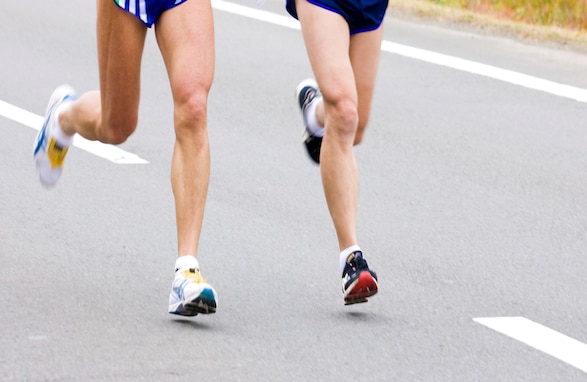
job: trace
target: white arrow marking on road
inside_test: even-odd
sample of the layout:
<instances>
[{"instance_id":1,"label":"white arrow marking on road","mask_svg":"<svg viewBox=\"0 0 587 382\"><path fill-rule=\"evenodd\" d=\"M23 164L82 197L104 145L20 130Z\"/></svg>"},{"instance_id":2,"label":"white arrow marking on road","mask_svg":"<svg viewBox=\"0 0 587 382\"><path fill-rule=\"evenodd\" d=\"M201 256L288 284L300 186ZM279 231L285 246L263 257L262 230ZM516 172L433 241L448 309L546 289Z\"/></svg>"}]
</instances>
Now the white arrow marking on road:
<instances>
[{"instance_id":1,"label":"white arrow marking on road","mask_svg":"<svg viewBox=\"0 0 587 382\"><path fill-rule=\"evenodd\" d=\"M149 162L134 154L125 151L115 146L109 145L96 141L90 141L85 139L80 136L75 135L73 145L81 149L118 164L147 164ZM35 114L0 100L0 115L34 129L39 131L43 123L44 118Z\"/></svg>"},{"instance_id":2,"label":"white arrow marking on road","mask_svg":"<svg viewBox=\"0 0 587 382\"><path fill-rule=\"evenodd\" d=\"M587 373L587 345L547 327L522 317L492 317L488 318L475 318L474 321L485 326L519 341L571 365Z\"/></svg>"},{"instance_id":3,"label":"white arrow marking on road","mask_svg":"<svg viewBox=\"0 0 587 382\"><path fill-rule=\"evenodd\" d=\"M399 55L470 73L484 76L505 82L520 86L587 103L587 90L580 88L562 84L532 76L521 73L450 56L387 41L383 41L381 47L382 51ZM261 21L293 29L300 29L299 22L291 17L279 15L266 11L252 8L221 0L212 0L212 6L216 9Z\"/></svg>"}]
</instances>

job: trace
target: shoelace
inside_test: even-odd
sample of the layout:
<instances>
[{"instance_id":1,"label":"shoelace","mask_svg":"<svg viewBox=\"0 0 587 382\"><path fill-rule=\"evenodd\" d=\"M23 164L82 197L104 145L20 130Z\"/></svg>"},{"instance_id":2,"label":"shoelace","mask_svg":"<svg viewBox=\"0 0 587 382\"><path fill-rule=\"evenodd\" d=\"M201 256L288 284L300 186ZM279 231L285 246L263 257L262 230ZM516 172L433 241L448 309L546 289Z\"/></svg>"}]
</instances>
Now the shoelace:
<instances>
[{"instance_id":1,"label":"shoelace","mask_svg":"<svg viewBox=\"0 0 587 382\"><path fill-rule=\"evenodd\" d=\"M207 278L203 278L200 273L199 270L194 268L191 268L184 271L183 270L183 274L188 281L198 283L205 283L207 282Z\"/></svg>"},{"instance_id":2,"label":"shoelace","mask_svg":"<svg viewBox=\"0 0 587 382\"><path fill-rule=\"evenodd\" d=\"M366 261L362 256L361 254L352 254L354 255L353 259L349 262L347 264L345 268L345 274L349 274L352 272L368 269L368 266Z\"/></svg>"}]
</instances>

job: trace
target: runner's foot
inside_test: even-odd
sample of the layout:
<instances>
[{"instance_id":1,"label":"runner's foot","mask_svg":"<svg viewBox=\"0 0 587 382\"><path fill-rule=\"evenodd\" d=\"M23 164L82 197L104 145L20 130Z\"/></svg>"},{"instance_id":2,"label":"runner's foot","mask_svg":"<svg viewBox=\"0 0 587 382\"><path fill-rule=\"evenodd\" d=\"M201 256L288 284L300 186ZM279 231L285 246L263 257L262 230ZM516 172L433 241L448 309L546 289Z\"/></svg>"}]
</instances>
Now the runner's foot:
<instances>
[{"instance_id":1,"label":"runner's foot","mask_svg":"<svg viewBox=\"0 0 587 382\"><path fill-rule=\"evenodd\" d=\"M320 127L316 128L310 125L309 120L308 110L313 103L319 101L322 97L319 91L316 81L312 79L306 79L299 83L296 89L295 95L303 115L304 125L303 137L306 148L311 158L314 162L319 163L320 157L320 150L324 133L324 129Z\"/></svg>"},{"instance_id":2,"label":"runner's foot","mask_svg":"<svg viewBox=\"0 0 587 382\"><path fill-rule=\"evenodd\" d=\"M185 316L195 316L198 314L211 314L216 312L217 304L217 296L215 290L206 281L201 275L197 268L191 268L183 270L177 270L175 276L172 286L172 290L169 297L169 313Z\"/></svg>"},{"instance_id":3,"label":"runner's foot","mask_svg":"<svg viewBox=\"0 0 587 382\"><path fill-rule=\"evenodd\" d=\"M378 283L377 276L374 272L370 270L366 261L363 256L361 251L355 251L347 257L342 276L343 293L345 305L367 302L369 298L378 292Z\"/></svg>"},{"instance_id":4,"label":"runner's foot","mask_svg":"<svg viewBox=\"0 0 587 382\"><path fill-rule=\"evenodd\" d=\"M69 144L60 144L56 138L56 132L58 128L58 109L62 110L61 106L72 102L77 98L74 89L67 85L60 85L51 95L47 109L43 125L36 137L33 154L41 183L46 187L50 187L54 186L61 176L64 160L73 137L67 137L62 133L63 138L61 141L67 140Z\"/></svg>"}]
</instances>

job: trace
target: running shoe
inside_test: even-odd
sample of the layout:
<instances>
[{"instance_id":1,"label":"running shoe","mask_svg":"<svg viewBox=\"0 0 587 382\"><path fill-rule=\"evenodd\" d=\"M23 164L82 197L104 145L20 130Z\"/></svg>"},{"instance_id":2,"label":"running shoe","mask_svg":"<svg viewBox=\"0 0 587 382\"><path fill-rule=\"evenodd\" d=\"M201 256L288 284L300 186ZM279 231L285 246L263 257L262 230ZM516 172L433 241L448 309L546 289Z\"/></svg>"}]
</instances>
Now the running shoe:
<instances>
[{"instance_id":1,"label":"running shoe","mask_svg":"<svg viewBox=\"0 0 587 382\"><path fill-rule=\"evenodd\" d=\"M312 133L312 129L309 127L306 114L306 110L313 101L321 97L316 81L312 79L305 79L297 85L295 95L302 113L304 122L303 139L309 155L313 161L319 164L320 156L320 151L323 137Z\"/></svg>"},{"instance_id":2,"label":"running shoe","mask_svg":"<svg viewBox=\"0 0 587 382\"><path fill-rule=\"evenodd\" d=\"M361 251L357 251L350 254L347 258L345 267L342 276L343 293L345 305L367 302L369 298L378 292L378 282L376 273L370 270L366 261L363 256Z\"/></svg>"},{"instance_id":3,"label":"running shoe","mask_svg":"<svg viewBox=\"0 0 587 382\"><path fill-rule=\"evenodd\" d=\"M76 94L73 88L67 85L60 85L51 95L42 127L36 136L33 153L41 183L46 187L50 187L54 186L61 176L64 160L69 147L62 147L57 143L52 134L52 131L57 124L56 120L57 116L55 112L58 107L63 104L73 102L76 98Z\"/></svg>"},{"instance_id":4,"label":"running shoe","mask_svg":"<svg viewBox=\"0 0 587 382\"><path fill-rule=\"evenodd\" d=\"M200 313L205 314L215 313L217 306L217 296L215 290L206 281L201 275L198 269L194 268L177 271L172 286L172 290L169 297L169 313L184 316L195 316Z\"/></svg>"}]
</instances>

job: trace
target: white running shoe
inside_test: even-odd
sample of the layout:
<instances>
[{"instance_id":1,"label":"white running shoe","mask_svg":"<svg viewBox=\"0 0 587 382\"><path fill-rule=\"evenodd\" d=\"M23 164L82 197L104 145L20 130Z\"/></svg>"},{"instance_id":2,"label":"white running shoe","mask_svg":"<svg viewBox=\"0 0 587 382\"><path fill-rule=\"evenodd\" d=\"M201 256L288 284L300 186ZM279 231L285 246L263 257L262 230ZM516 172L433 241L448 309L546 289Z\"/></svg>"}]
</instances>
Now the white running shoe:
<instances>
[{"instance_id":1,"label":"white running shoe","mask_svg":"<svg viewBox=\"0 0 587 382\"><path fill-rule=\"evenodd\" d=\"M73 102L77 97L74 89L67 85L61 85L52 93L47 108L44 122L42 127L37 135L35 141L33 154L39 174L40 181L46 187L50 187L54 186L61 176L63 166L63 162L69 147L62 147L57 144L52 134L53 130L57 124L55 111L61 104Z\"/></svg>"},{"instance_id":2,"label":"white running shoe","mask_svg":"<svg viewBox=\"0 0 587 382\"><path fill-rule=\"evenodd\" d=\"M175 278L172 285L172 290L169 297L169 313L185 316L194 316L200 313L205 314L215 313L217 305L217 296L215 290L206 281L201 275L197 268L191 268L189 269L176 271Z\"/></svg>"}]
</instances>

